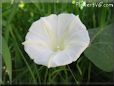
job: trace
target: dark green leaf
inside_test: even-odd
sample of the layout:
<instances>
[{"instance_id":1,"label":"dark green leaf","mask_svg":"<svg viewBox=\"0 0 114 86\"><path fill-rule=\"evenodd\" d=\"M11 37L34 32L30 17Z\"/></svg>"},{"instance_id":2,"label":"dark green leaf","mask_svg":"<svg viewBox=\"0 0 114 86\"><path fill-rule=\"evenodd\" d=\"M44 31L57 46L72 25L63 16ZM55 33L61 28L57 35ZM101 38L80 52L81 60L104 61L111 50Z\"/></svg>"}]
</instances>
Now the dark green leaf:
<instances>
[{"instance_id":1,"label":"dark green leaf","mask_svg":"<svg viewBox=\"0 0 114 86\"><path fill-rule=\"evenodd\" d=\"M114 49L113 51L114 43L114 37L113 39L114 35L113 36L114 32L113 34L114 30L114 24L110 24L112 25L109 25L103 28L99 29L100 28L93 29L89 29L90 39L91 37L91 43L89 47L88 47L84 53L91 62L93 62L93 64L94 64L99 68L105 71L109 72L113 71L114 67L113 68L114 64Z\"/></svg>"}]
</instances>

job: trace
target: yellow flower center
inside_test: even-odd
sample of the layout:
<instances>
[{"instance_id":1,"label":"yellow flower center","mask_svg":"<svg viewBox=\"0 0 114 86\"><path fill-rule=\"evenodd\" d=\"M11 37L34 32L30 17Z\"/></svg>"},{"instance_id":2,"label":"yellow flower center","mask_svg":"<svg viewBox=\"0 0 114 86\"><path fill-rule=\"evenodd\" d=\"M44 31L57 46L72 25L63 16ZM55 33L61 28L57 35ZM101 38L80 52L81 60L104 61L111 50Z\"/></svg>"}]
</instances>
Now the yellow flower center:
<instances>
[{"instance_id":1,"label":"yellow flower center","mask_svg":"<svg viewBox=\"0 0 114 86\"><path fill-rule=\"evenodd\" d=\"M57 52L60 51L64 50L64 47L57 45L57 46L53 48L53 51Z\"/></svg>"}]
</instances>

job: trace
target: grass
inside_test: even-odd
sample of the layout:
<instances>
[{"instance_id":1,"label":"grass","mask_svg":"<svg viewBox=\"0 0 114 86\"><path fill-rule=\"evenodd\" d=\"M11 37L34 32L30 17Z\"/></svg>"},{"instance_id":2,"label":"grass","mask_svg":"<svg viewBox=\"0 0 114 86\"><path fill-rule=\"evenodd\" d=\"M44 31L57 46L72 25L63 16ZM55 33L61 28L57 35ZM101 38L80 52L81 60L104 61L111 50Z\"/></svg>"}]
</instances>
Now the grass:
<instances>
[{"instance_id":1,"label":"grass","mask_svg":"<svg viewBox=\"0 0 114 86\"><path fill-rule=\"evenodd\" d=\"M114 18L112 11L113 8L108 8L110 7L104 8L95 8L89 7L91 8L85 8L81 11L79 7L77 7L73 4L69 3L24 3L22 6L24 5L24 7L19 7L19 3L12 3L14 4L6 3L2 3L2 25L3 37L6 43L8 51L11 56L11 59L7 60L6 61L10 61L9 62L12 68L8 71L11 71L11 75L6 72L8 66L4 60L3 66L6 69L3 69L3 78L2 83L7 84L56 84L77 84L79 85L85 83L83 84L96 83L98 82L103 83L111 83L113 79L113 73L104 72L96 67L82 54L78 60L69 65L61 67L47 69L47 67L35 64L29 57L25 52L21 43L24 41L26 33L27 33L29 28L33 22L39 19L40 17L49 15L50 14L54 13L58 14L63 12L74 13L76 16L78 13L82 21L86 26L89 29L99 27L101 27L112 22L113 22ZM12 80L9 78L12 77Z\"/></svg>"}]
</instances>

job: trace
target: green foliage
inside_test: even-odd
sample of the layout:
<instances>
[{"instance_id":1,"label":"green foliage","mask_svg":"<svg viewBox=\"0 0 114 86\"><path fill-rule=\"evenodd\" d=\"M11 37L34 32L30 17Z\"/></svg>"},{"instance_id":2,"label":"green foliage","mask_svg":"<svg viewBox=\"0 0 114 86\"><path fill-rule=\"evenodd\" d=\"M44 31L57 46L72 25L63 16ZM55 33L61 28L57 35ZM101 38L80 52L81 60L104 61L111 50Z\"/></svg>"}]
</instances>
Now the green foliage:
<instances>
[{"instance_id":1,"label":"green foliage","mask_svg":"<svg viewBox=\"0 0 114 86\"><path fill-rule=\"evenodd\" d=\"M2 53L3 57L3 59L5 63L6 67L6 70L9 76L10 82L12 82L12 63L11 58L10 51L6 42L4 38L2 38L2 44L3 46L2 51L3 55Z\"/></svg>"},{"instance_id":2,"label":"green foliage","mask_svg":"<svg viewBox=\"0 0 114 86\"><path fill-rule=\"evenodd\" d=\"M96 66L105 71L110 72L112 71L114 67L113 68L114 64L114 52L113 48L114 44L113 45L114 41L113 36L114 32L113 34L114 30L114 24L113 24L103 27L100 28L102 29L98 28L94 29L90 29L89 31L91 38L91 43L87 50L86 49L85 54L88 58L88 59L92 61Z\"/></svg>"}]
</instances>

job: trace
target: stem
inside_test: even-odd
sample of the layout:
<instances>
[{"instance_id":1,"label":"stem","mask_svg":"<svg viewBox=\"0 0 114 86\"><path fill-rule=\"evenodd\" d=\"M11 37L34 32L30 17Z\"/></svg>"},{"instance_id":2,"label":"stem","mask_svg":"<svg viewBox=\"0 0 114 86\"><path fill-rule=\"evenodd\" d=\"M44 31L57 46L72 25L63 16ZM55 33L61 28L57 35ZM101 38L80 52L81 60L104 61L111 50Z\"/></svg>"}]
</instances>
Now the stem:
<instances>
[{"instance_id":1,"label":"stem","mask_svg":"<svg viewBox=\"0 0 114 86\"><path fill-rule=\"evenodd\" d=\"M79 84L78 80L76 80L75 76L69 66L68 64L68 68L72 75L76 83Z\"/></svg>"},{"instance_id":2,"label":"stem","mask_svg":"<svg viewBox=\"0 0 114 86\"><path fill-rule=\"evenodd\" d=\"M91 70L91 63L89 62L88 74L88 78L87 82L91 81L90 80Z\"/></svg>"},{"instance_id":3,"label":"stem","mask_svg":"<svg viewBox=\"0 0 114 86\"><path fill-rule=\"evenodd\" d=\"M48 72L48 68L46 68L45 76L44 81L45 85L47 82Z\"/></svg>"}]
</instances>

